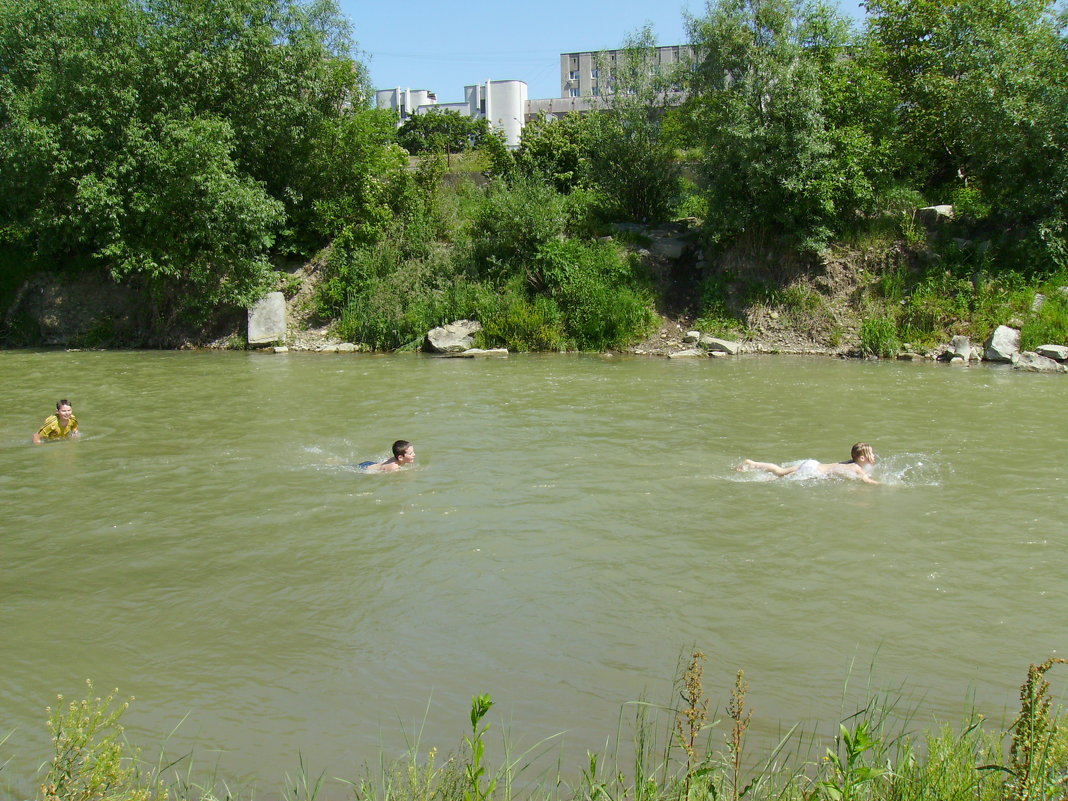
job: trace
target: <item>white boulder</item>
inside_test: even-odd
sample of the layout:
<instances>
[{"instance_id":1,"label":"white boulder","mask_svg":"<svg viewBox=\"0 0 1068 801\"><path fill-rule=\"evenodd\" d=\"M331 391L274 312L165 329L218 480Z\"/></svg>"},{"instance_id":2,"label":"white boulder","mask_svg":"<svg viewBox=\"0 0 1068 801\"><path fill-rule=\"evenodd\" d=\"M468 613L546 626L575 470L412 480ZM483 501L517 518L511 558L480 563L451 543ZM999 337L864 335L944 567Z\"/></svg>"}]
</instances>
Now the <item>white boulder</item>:
<instances>
[{"instance_id":1,"label":"white boulder","mask_svg":"<svg viewBox=\"0 0 1068 801\"><path fill-rule=\"evenodd\" d=\"M988 361L1011 362L1013 355L1019 352L1020 346L1020 331L1005 325L999 325L985 342L984 349L984 359Z\"/></svg>"}]
</instances>

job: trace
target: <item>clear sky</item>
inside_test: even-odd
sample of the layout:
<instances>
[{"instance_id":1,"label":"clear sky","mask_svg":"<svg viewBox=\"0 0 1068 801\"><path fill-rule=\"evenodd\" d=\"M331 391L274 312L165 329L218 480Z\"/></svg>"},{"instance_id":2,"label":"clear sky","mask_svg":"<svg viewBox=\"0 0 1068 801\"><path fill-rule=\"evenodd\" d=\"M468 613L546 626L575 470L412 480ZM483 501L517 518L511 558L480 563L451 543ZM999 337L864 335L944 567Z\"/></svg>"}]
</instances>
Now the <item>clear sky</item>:
<instances>
[{"instance_id":1,"label":"clear sky","mask_svg":"<svg viewBox=\"0 0 1068 801\"><path fill-rule=\"evenodd\" d=\"M339 0L342 11L349 19L375 89L399 87L435 91L439 102L463 101L463 86L493 80L519 79L527 82L530 98L559 97L559 53L618 48L627 36L649 23L660 45L684 44L687 40L683 12L700 13L706 8L703 0L683 0L683 5L634 0L539 0L487 2L483 0L410 0L396 5L378 0ZM864 16L858 0L840 0L841 11L859 21Z\"/></svg>"}]
</instances>

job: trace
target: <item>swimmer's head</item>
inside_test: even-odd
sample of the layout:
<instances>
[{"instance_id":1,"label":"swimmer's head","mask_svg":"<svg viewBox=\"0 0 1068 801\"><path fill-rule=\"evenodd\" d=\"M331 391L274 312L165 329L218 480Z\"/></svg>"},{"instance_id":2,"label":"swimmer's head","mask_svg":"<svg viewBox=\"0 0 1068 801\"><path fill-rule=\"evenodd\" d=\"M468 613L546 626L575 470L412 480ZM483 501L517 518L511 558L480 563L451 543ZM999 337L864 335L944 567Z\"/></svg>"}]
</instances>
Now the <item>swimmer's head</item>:
<instances>
[{"instance_id":1,"label":"swimmer's head","mask_svg":"<svg viewBox=\"0 0 1068 801\"><path fill-rule=\"evenodd\" d=\"M68 424L72 416L72 408L68 399L62 399L56 403L56 418L62 423L64 427Z\"/></svg>"},{"instance_id":2,"label":"swimmer's head","mask_svg":"<svg viewBox=\"0 0 1068 801\"><path fill-rule=\"evenodd\" d=\"M398 440L392 444L392 451L395 460L398 465L405 465L413 463L415 459L415 452L414 447L410 442L403 440Z\"/></svg>"},{"instance_id":3,"label":"swimmer's head","mask_svg":"<svg viewBox=\"0 0 1068 801\"><path fill-rule=\"evenodd\" d=\"M872 447L868 443L858 442L852 446L851 453L852 462L862 465L874 465L876 462L876 456Z\"/></svg>"}]
</instances>

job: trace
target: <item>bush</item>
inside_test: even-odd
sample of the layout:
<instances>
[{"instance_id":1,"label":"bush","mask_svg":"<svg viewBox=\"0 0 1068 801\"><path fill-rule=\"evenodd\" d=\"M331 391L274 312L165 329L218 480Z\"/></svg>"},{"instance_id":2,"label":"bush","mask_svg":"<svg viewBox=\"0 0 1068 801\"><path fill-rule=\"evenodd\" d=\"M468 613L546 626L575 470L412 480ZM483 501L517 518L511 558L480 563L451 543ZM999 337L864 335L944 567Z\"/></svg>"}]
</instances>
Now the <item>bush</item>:
<instances>
[{"instance_id":1,"label":"bush","mask_svg":"<svg viewBox=\"0 0 1068 801\"><path fill-rule=\"evenodd\" d=\"M480 287L457 280L448 254L443 251L426 260L391 264L379 262L376 270L350 289L345 307L335 327L335 332L344 339L365 344L375 349L388 350L417 348L428 330L458 318L477 317L475 313Z\"/></svg>"},{"instance_id":2,"label":"bush","mask_svg":"<svg viewBox=\"0 0 1068 801\"><path fill-rule=\"evenodd\" d=\"M562 193L571 192L580 185L584 172L585 147L584 140L588 126L585 115L570 114L560 119L547 115L538 116L524 128L519 148L515 151L514 168L517 174L527 178L546 182Z\"/></svg>"},{"instance_id":3,"label":"bush","mask_svg":"<svg viewBox=\"0 0 1068 801\"><path fill-rule=\"evenodd\" d=\"M562 311L554 299L544 296L530 297L521 279L513 279L510 283L499 289L491 301L480 308L480 320L483 325L483 336L488 346L505 347L513 351L557 351L566 350L568 345Z\"/></svg>"},{"instance_id":4,"label":"bush","mask_svg":"<svg viewBox=\"0 0 1068 801\"><path fill-rule=\"evenodd\" d=\"M334 330L339 336L378 349L416 348L428 329L459 318L477 319L484 325L484 343L516 350L598 350L620 347L645 335L653 320L651 299L628 256L615 244L564 238L569 219L588 216L594 201L582 190L565 197L539 181L495 182L483 196L469 182L450 190L441 189L434 178L417 177L402 193L405 203L383 235L361 229L349 229L334 244L326 260L326 276L317 293L318 313L324 317L340 316ZM442 229L449 229L454 243L444 243ZM463 222L473 214L469 234Z\"/></svg>"},{"instance_id":5,"label":"bush","mask_svg":"<svg viewBox=\"0 0 1068 801\"><path fill-rule=\"evenodd\" d=\"M563 310L567 333L576 348L583 350L600 350L619 347L643 336L652 324L653 317L649 293L640 289L631 259L610 243L567 240L547 243L537 255L538 281Z\"/></svg>"},{"instance_id":6,"label":"bush","mask_svg":"<svg viewBox=\"0 0 1068 801\"><path fill-rule=\"evenodd\" d=\"M117 801L150 801L168 796L149 773L141 775L138 763L139 752L128 753L120 720L129 703L115 704L114 693L104 698L94 697L92 683L87 681L87 697L80 701L72 701L64 705L62 696L58 696L59 705L49 711L49 726L55 751L41 787L43 801L103 801L108 798Z\"/></svg>"},{"instance_id":7,"label":"bush","mask_svg":"<svg viewBox=\"0 0 1068 801\"><path fill-rule=\"evenodd\" d=\"M515 275L525 275L529 272L540 249L549 242L563 236L568 222L568 202L549 186L536 180L524 179L511 184L499 181L492 184L474 220L472 237L476 267L481 274L497 278L508 278Z\"/></svg>"}]
</instances>

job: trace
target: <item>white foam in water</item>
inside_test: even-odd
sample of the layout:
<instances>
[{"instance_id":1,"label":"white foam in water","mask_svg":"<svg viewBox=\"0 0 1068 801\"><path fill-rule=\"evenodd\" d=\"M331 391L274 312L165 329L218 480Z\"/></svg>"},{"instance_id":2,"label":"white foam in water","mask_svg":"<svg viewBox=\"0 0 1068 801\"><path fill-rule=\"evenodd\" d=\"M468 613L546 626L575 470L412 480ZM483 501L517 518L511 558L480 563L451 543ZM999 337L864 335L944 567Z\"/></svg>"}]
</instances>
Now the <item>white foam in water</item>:
<instances>
[{"instance_id":1,"label":"white foam in water","mask_svg":"<svg viewBox=\"0 0 1068 801\"><path fill-rule=\"evenodd\" d=\"M875 479L891 485L918 486L940 486L942 482L941 475L943 471L935 457L929 454L909 453L901 453L880 459L873 474Z\"/></svg>"}]
</instances>

